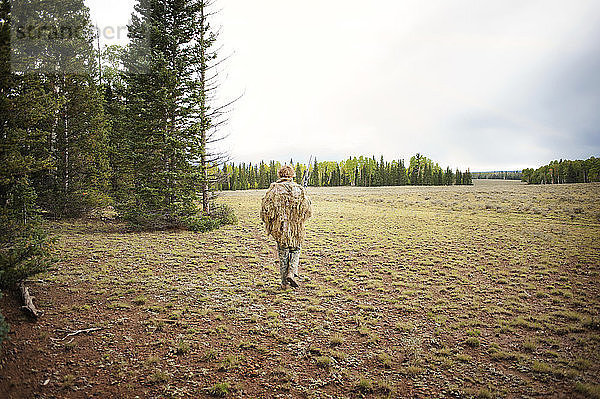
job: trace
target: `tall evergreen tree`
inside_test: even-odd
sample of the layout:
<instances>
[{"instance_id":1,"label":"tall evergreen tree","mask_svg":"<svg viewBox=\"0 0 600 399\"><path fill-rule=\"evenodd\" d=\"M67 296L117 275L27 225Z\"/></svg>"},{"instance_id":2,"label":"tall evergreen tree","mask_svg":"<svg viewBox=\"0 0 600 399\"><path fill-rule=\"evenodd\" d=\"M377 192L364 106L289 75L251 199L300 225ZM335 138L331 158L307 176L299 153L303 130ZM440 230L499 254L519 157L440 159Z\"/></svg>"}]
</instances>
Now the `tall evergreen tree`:
<instances>
[{"instance_id":1,"label":"tall evergreen tree","mask_svg":"<svg viewBox=\"0 0 600 399\"><path fill-rule=\"evenodd\" d=\"M296 175L295 180L297 184L302 184L303 175L302 170L301 164L299 163L296 164L295 173Z\"/></svg>"},{"instance_id":2,"label":"tall evergreen tree","mask_svg":"<svg viewBox=\"0 0 600 399\"><path fill-rule=\"evenodd\" d=\"M122 65L125 49L120 46L112 45L102 51L101 60L102 87L104 94L104 110L106 115L108 127L108 158L111 171L110 183L111 189L111 196L118 202L125 200L133 186L133 180L134 172L131 165L128 161L132 149L129 135L127 130L129 125L127 117L126 99L127 89L123 76L124 71Z\"/></svg>"},{"instance_id":3,"label":"tall evergreen tree","mask_svg":"<svg viewBox=\"0 0 600 399\"><path fill-rule=\"evenodd\" d=\"M309 185L316 187L320 186L320 178L319 174L320 174L318 163L316 157L314 163L310 176L310 180Z\"/></svg>"},{"instance_id":4,"label":"tall evergreen tree","mask_svg":"<svg viewBox=\"0 0 600 399\"><path fill-rule=\"evenodd\" d=\"M462 185L463 183L463 181L462 172L457 169L456 168L455 177L455 184L458 185Z\"/></svg>"},{"instance_id":5,"label":"tall evergreen tree","mask_svg":"<svg viewBox=\"0 0 600 399\"><path fill-rule=\"evenodd\" d=\"M422 185L422 173L421 156L418 152L415 156L411 157L409 167L409 174L410 184L415 185Z\"/></svg>"},{"instance_id":6,"label":"tall evergreen tree","mask_svg":"<svg viewBox=\"0 0 600 399\"><path fill-rule=\"evenodd\" d=\"M452 185L454 181L454 175L450 167L447 167L447 168L444 174L444 185Z\"/></svg>"},{"instance_id":7,"label":"tall evergreen tree","mask_svg":"<svg viewBox=\"0 0 600 399\"><path fill-rule=\"evenodd\" d=\"M101 97L97 83L98 71L94 46L95 35L90 20L89 11L82 0L47 1L43 0L19 1L14 0L11 16L17 26L26 27L31 34L19 40L19 34L12 45L12 55L13 76L18 82L14 89L21 92L14 103L15 111L31 114L37 109L31 106L31 100L45 108L44 112L36 117L35 128L40 135L45 135L44 146L37 148L46 155L50 168L32 175L32 181L38 192L40 204L57 215L76 214L108 201L106 196L109 169L106 154L106 126ZM28 122L24 129L32 129L32 125Z\"/></svg>"},{"instance_id":8,"label":"tall evergreen tree","mask_svg":"<svg viewBox=\"0 0 600 399\"><path fill-rule=\"evenodd\" d=\"M259 168L259 184L258 188L263 189L268 188L270 183L268 173L267 167L265 163L261 161Z\"/></svg>"},{"instance_id":9,"label":"tall evergreen tree","mask_svg":"<svg viewBox=\"0 0 600 399\"><path fill-rule=\"evenodd\" d=\"M34 73L27 74L13 70L11 62L11 28L13 30L11 2L7 0L0 0L0 45L0 166L0 247L0 291L13 287L27 278L45 270L48 264L48 241L40 225L39 209L36 204L37 193L32 181L32 176L37 173L47 172L51 165L45 148L48 137L49 118L46 114L52 107L45 108L52 103L52 96L45 88L40 74ZM4 337L2 333L6 327L0 313L0 343Z\"/></svg>"},{"instance_id":10,"label":"tall evergreen tree","mask_svg":"<svg viewBox=\"0 0 600 399\"><path fill-rule=\"evenodd\" d=\"M204 215L210 214L211 190L219 178L218 167L225 160L222 155L211 153L209 146L217 139L218 129L223 123L227 106L214 106L216 76L213 67L218 57L213 47L217 36L211 30L208 20L211 15L207 9L211 3L201 0L139 0L129 26L130 45L124 59L126 73L128 114L131 149L128 161L134 174L132 194L122 208L132 221L156 227L166 227L192 224L199 210L196 205L199 201ZM198 188L202 194L198 199Z\"/></svg>"}]
</instances>

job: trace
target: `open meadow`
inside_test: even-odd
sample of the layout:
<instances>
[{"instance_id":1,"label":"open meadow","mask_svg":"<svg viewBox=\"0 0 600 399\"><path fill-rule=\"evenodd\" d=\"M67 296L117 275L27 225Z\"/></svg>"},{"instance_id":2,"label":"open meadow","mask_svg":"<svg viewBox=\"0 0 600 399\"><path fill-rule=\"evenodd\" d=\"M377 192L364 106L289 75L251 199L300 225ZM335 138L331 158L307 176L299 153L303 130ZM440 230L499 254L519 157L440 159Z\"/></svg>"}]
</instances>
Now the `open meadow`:
<instances>
[{"instance_id":1,"label":"open meadow","mask_svg":"<svg viewBox=\"0 0 600 399\"><path fill-rule=\"evenodd\" d=\"M0 350L0 397L147 398L211 397L262 398L490 397L600 397L600 183L534 186L518 182L476 181L474 186L361 188L307 188L313 202L313 217L307 222L307 239L301 258L300 271L306 278L297 290L280 291L275 243L266 236L258 215L263 191L227 192L220 199L234 208L240 223L207 234L184 231L129 233L119 223L94 219L49 223L48 228L57 239L53 250L60 260L51 271L28 283L36 304L45 314L35 323L26 318L15 298L5 295L0 304L12 331Z\"/></svg>"}]
</instances>

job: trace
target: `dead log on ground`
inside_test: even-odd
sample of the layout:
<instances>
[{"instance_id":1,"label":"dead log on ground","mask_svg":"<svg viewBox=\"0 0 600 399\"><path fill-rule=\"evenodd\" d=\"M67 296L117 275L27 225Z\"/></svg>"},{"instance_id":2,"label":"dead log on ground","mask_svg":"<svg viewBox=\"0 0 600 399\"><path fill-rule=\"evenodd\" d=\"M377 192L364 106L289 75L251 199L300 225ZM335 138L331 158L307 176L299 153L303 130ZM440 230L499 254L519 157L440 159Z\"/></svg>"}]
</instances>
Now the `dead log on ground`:
<instances>
[{"instance_id":1,"label":"dead log on ground","mask_svg":"<svg viewBox=\"0 0 600 399\"><path fill-rule=\"evenodd\" d=\"M19 285L19 290L24 304L22 307L28 314L37 319L39 317L44 313L37 309L33 303L33 297L29 293L28 289L22 281Z\"/></svg>"}]
</instances>

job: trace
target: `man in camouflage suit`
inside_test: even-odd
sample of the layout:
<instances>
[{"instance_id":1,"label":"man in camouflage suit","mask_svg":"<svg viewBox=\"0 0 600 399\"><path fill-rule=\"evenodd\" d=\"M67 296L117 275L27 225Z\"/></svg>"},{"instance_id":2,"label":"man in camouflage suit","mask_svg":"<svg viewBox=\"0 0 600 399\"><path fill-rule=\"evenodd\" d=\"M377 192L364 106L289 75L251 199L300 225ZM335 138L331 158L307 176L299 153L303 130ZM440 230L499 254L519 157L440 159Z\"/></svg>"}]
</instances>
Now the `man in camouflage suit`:
<instances>
[{"instance_id":1,"label":"man in camouflage suit","mask_svg":"<svg viewBox=\"0 0 600 399\"><path fill-rule=\"evenodd\" d=\"M294 168L287 165L278 170L279 180L271 185L262 201L261 218L265 224L267 233L273 236L277 243L280 262L281 285L284 290L290 285L298 288L298 268L300 251L305 235L304 223L312 214L310 199L306 195L304 188L293 181L295 174Z\"/></svg>"}]
</instances>

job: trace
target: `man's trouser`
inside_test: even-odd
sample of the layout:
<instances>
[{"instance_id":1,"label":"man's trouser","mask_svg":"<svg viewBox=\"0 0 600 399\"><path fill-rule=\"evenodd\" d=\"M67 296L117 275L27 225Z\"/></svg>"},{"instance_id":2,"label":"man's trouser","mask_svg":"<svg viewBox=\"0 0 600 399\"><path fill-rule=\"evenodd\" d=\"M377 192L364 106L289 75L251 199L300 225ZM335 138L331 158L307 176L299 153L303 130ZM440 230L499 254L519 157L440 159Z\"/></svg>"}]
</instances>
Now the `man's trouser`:
<instances>
[{"instance_id":1,"label":"man's trouser","mask_svg":"<svg viewBox=\"0 0 600 399\"><path fill-rule=\"evenodd\" d=\"M282 246L278 244L278 250L280 262L280 272L282 284L284 286L288 285L288 277L294 279L294 281L297 281L300 252L301 248L294 248Z\"/></svg>"}]
</instances>

